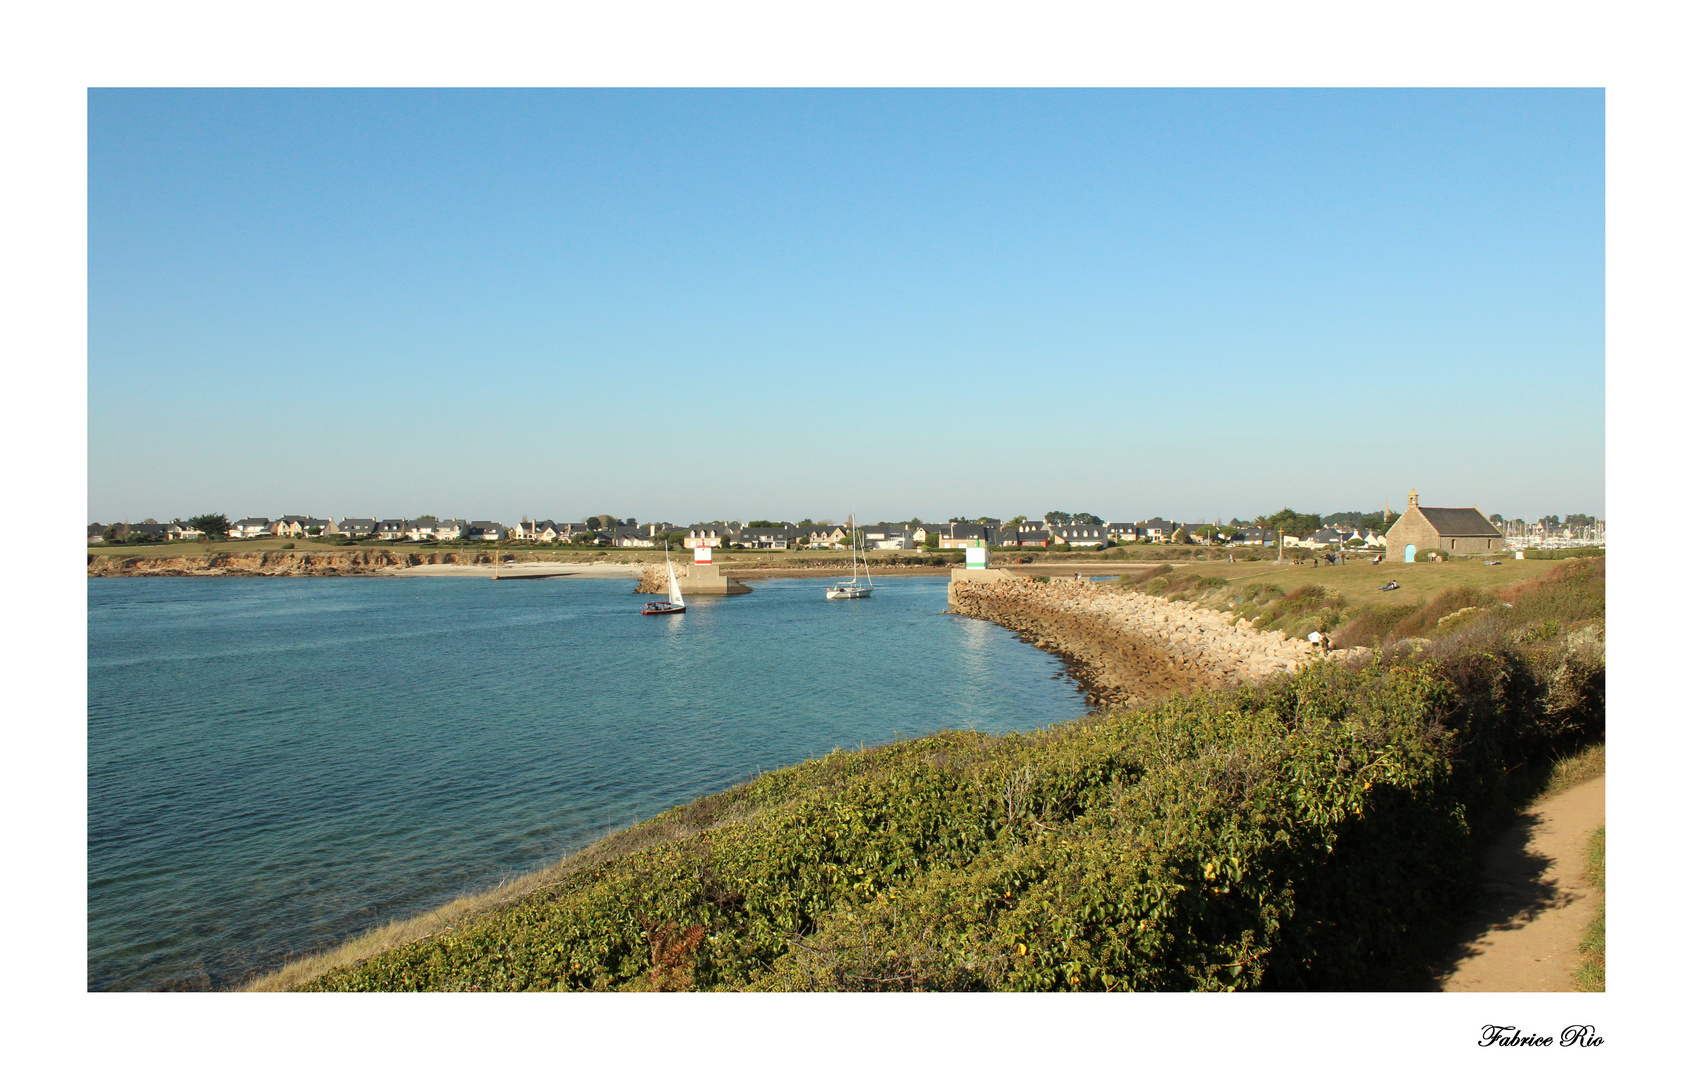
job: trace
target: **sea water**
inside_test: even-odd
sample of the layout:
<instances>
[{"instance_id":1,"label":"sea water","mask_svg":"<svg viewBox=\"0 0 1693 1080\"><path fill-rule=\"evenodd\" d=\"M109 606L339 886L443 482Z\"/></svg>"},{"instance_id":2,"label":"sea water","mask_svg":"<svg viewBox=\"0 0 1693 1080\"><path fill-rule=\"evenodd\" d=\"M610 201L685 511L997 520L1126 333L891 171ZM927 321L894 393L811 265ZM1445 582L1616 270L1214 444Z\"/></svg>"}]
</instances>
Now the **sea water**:
<instances>
[{"instance_id":1,"label":"sea water","mask_svg":"<svg viewBox=\"0 0 1693 1080\"><path fill-rule=\"evenodd\" d=\"M95 989L217 988L555 860L614 829L809 756L946 729L1023 730L1081 715L1086 706L1059 662L991 624L947 615L944 578L898 578L877 583L871 599L825 601L823 579L761 581L748 596L691 599L685 615L642 617L629 579L511 580L373 578L92 579L88 581L88 988Z\"/></svg>"}]
</instances>

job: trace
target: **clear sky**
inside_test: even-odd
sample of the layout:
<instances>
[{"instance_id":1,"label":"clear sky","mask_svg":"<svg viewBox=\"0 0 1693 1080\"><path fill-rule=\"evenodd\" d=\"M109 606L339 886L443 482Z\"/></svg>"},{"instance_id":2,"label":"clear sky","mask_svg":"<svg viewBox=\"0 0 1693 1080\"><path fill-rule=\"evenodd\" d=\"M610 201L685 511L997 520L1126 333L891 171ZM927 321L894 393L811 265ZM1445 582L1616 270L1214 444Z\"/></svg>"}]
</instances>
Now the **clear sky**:
<instances>
[{"instance_id":1,"label":"clear sky","mask_svg":"<svg viewBox=\"0 0 1693 1080\"><path fill-rule=\"evenodd\" d=\"M1413 485L1428 505L1472 505L1511 516L1604 512L1604 93L1596 91L94 91L89 94L89 520L261 515L665 518L887 518L1087 511L1112 519L1249 517L1288 505L1306 512L1402 507Z\"/></svg>"}]
</instances>

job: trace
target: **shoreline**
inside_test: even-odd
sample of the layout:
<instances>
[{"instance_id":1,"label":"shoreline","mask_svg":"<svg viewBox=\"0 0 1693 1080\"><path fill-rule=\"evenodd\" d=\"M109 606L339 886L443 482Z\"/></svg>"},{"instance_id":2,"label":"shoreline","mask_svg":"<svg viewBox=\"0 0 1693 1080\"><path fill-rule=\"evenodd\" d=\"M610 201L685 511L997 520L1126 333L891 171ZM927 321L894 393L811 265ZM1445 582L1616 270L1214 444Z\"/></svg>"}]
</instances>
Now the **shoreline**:
<instances>
[{"instance_id":1,"label":"shoreline","mask_svg":"<svg viewBox=\"0 0 1693 1080\"><path fill-rule=\"evenodd\" d=\"M1239 685L1294 670L1323 655L1305 643L1237 624L1231 614L1123 590L1069 582L1038 583L1008 577L993 581L956 581L957 613L1007 627L1021 639L1059 657L1091 679L1102 674L1101 687L1110 694L1112 658L1099 640L1137 640L1168 661L1210 665L1213 677L1229 672ZM367 932L323 952L250 979L236 990L281 990L297 988L326 971L346 968L410 942L450 933L548 887L559 887L582 871L615 858L736 821L735 801L744 784L681 806L590 844L539 870L485 892L461 897L442 907ZM1350 659L1351 649L1330 658Z\"/></svg>"},{"instance_id":2,"label":"shoreline","mask_svg":"<svg viewBox=\"0 0 1693 1080\"><path fill-rule=\"evenodd\" d=\"M1021 640L1063 659L1091 707L1141 707L1168 695L1229 688L1292 672L1325 654L1306 641L1286 638L1280 631L1259 631L1229 615L1188 603L1074 581L1037 582L1010 576L996 581L955 581L951 587L952 610L963 616L987 620L1014 632Z\"/></svg>"},{"instance_id":3,"label":"shoreline","mask_svg":"<svg viewBox=\"0 0 1693 1080\"><path fill-rule=\"evenodd\" d=\"M497 557L502 577L582 576L639 578L648 567L663 565L663 553L644 550L619 554L442 550L425 551L400 548L292 549L183 550L179 553L88 551L86 577L459 576L491 576ZM738 553L711 564L724 576L742 580L836 577L851 571L847 558L822 555L788 559L762 559ZM1080 558L1007 565L1003 568L1018 577L1075 574L1104 577L1158 565L1161 561ZM925 553L900 553L883 565L871 564L872 577L948 576L960 563Z\"/></svg>"}]
</instances>

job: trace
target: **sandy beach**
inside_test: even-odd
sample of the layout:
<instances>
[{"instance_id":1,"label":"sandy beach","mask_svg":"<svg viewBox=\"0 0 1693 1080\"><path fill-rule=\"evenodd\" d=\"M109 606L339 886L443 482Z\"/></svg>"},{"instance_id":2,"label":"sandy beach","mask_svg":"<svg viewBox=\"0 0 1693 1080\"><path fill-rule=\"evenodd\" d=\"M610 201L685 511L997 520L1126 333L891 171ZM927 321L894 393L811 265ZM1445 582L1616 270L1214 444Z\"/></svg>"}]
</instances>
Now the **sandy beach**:
<instances>
[{"instance_id":1,"label":"sandy beach","mask_svg":"<svg viewBox=\"0 0 1693 1080\"><path fill-rule=\"evenodd\" d=\"M503 564L497 574L500 580L516 579L570 577L601 578L639 578L645 565L638 563L555 563L538 561ZM377 572L385 576L416 577L466 577L493 578L494 572L492 565L425 564L417 566L386 568Z\"/></svg>"}]
</instances>

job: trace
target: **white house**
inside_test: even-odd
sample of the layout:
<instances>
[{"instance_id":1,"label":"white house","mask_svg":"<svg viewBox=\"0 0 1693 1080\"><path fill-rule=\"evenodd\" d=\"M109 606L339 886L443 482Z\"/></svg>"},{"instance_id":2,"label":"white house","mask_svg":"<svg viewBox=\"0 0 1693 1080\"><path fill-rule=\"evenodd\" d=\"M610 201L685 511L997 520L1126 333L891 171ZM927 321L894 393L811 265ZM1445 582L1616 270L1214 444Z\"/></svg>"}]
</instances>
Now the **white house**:
<instances>
[{"instance_id":1,"label":"white house","mask_svg":"<svg viewBox=\"0 0 1693 1080\"><path fill-rule=\"evenodd\" d=\"M1108 535L1102 525L1053 525L1049 530L1053 544L1068 544L1073 547L1103 547Z\"/></svg>"},{"instance_id":2,"label":"white house","mask_svg":"<svg viewBox=\"0 0 1693 1080\"><path fill-rule=\"evenodd\" d=\"M910 526L902 525L885 525L865 526L860 529L863 544L866 549L883 550L909 550L915 547L915 543ZM812 533L812 544L820 543L818 531ZM820 542L834 544L825 534ZM844 538L845 533L838 529L834 531Z\"/></svg>"}]
</instances>

